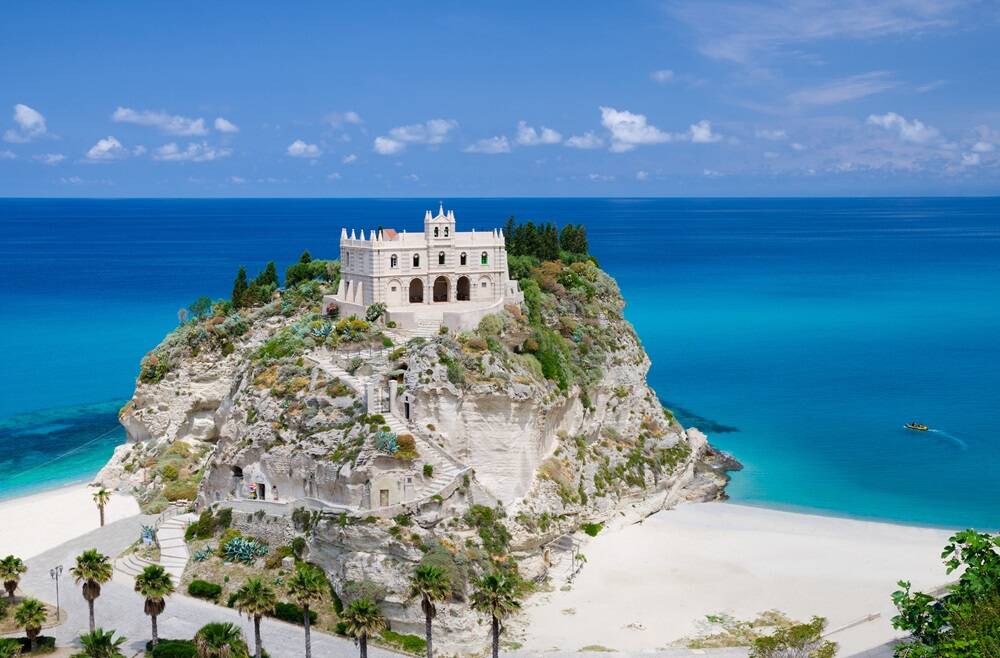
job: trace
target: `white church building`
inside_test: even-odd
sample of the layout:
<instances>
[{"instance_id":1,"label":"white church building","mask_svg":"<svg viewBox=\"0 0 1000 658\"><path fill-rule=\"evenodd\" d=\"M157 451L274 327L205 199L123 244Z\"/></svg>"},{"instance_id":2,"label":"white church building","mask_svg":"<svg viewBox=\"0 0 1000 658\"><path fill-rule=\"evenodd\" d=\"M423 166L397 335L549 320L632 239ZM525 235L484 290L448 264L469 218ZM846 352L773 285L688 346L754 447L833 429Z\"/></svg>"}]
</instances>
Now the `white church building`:
<instances>
[{"instance_id":1,"label":"white church building","mask_svg":"<svg viewBox=\"0 0 1000 658\"><path fill-rule=\"evenodd\" d=\"M517 304L524 300L516 281L509 280L504 236L501 230L458 232L454 210L445 211L442 203L437 216L426 210L423 233L407 233L385 228L357 233L342 228L340 242L341 279L336 296L325 297L324 304L338 306L342 317L353 315L363 317L366 307L378 302L386 304L386 318L407 329L443 326L455 331L473 329L484 316L501 310L504 304Z\"/></svg>"}]
</instances>

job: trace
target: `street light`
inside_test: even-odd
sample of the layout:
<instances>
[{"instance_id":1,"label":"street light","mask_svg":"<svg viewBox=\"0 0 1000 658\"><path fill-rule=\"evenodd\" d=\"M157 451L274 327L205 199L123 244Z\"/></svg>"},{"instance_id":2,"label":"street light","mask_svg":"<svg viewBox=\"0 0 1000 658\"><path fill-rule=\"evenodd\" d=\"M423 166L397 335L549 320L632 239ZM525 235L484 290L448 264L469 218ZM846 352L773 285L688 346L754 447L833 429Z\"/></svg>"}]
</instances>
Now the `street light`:
<instances>
[{"instance_id":1,"label":"street light","mask_svg":"<svg viewBox=\"0 0 1000 658\"><path fill-rule=\"evenodd\" d=\"M58 565L49 570L50 577L54 580L56 589L56 610L57 624L60 618L59 584L59 579L63 571L63 565Z\"/></svg>"}]
</instances>

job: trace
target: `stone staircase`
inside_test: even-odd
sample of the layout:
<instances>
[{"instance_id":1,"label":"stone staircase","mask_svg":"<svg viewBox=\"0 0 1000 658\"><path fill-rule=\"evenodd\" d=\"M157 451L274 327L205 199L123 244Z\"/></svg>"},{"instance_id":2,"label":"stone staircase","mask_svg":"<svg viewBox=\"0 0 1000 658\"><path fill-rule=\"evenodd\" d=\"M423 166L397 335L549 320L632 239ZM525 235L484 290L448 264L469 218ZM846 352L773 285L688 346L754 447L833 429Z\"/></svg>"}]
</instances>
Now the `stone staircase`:
<instances>
[{"instance_id":1,"label":"stone staircase","mask_svg":"<svg viewBox=\"0 0 1000 658\"><path fill-rule=\"evenodd\" d=\"M467 470L445 457L442 450L431 445L420 433L415 431L401 419L389 413L386 417L386 423L395 434L409 434L414 437L416 448L419 454L418 463L423 464L429 464L433 466L432 480L421 484L413 493L412 500L419 500L430 497L443 490Z\"/></svg>"},{"instance_id":2,"label":"stone staircase","mask_svg":"<svg viewBox=\"0 0 1000 658\"><path fill-rule=\"evenodd\" d=\"M171 576L175 585L179 584L190 555L184 537L187 526L198 518L194 513L183 513L166 518L162 516L156 523L157 533L157 538L160 548L160 558L158 562L144 558L132 553L115 561L115 570L124 575L133 579L148 566L155 564L162 566Z\"/></svg>"},{"instance_id":3,"label":"stone staircase","mask_svg":"<svg viewBox=\"0 0 1000 658\"><path fill-rule=\"evenodd\" d=\"M413 331L408 332L410 337L422 337L426 339L429 339L439 334L441 325L439 320L435 319L420 319L418 318L416 322L417 326Z\"/></svg>"}]
</instances>

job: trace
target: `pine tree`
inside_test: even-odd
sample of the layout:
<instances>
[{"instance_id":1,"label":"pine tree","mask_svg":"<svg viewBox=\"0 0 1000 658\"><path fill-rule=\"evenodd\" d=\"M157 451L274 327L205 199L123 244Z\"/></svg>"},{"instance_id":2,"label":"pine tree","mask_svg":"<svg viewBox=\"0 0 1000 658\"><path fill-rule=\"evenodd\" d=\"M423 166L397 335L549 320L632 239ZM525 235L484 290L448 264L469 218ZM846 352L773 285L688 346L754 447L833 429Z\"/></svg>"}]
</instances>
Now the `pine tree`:
<instances>
[{"instance_id":1,"label":"pine tree","mask_svg":"<svg viewBox=\"0 0 1000 658\"><path fill-rule=\"evenodd\" d=\"M275 287L279 287L278 275L274 261L269 261L266 266L257 276L255 280L255 284L262 286L274 285Z\"/></svg>"},{"instance_id":2,"label":"pine tree","mask_svg":"<svg viewBox=\"0 0 1000 658\"><path fill-rule=\"evenodd\" d=\"M241 266L236 277L233 288L231 301L234 308L239 308L243 307L248 287L247 275L245 267Z\"/></svg>"},{"instance_id":3,"label":"pine tree","mask_svg":"<svg viewBox=\"0 0 1000 658\"><path fill-rule=\"evenodd\" d=\"M541 260L559 260L559 239L558 232L554 224L550 223L546 223L542 228L541 232L539 248L537 255Z\"/></svg>"},{"instance_id":4,"label":"pine tree","mask_svg":"<svg viewBox=\"0 0 1000 658\"><path fill-rule=\"evenodd\" d=\"M298 262L307 264L311 262L312 260L310 252L306 249L301 256Z\"/></svg>"}]
</instances>

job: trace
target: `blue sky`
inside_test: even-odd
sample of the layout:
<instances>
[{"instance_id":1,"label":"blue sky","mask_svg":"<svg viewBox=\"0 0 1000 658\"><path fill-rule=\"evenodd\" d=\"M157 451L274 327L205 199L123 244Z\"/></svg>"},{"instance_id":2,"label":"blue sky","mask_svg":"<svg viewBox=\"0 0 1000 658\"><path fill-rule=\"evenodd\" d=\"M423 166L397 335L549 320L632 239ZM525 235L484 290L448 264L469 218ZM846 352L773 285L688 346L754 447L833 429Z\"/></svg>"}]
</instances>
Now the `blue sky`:
<instances>
[{"instance_id":1,"label":"blue sky","mask_svg":"<svg viewBox=\"0 0 1000 658\"><path fill-rule=\"evenodd\" d=\"M664 2L331 2L9 3L0 29L0 196L488 196L1000 194L1000 4L959 0L789 0L782 2L680 0Z\"/></svg>"}]
</instances>

